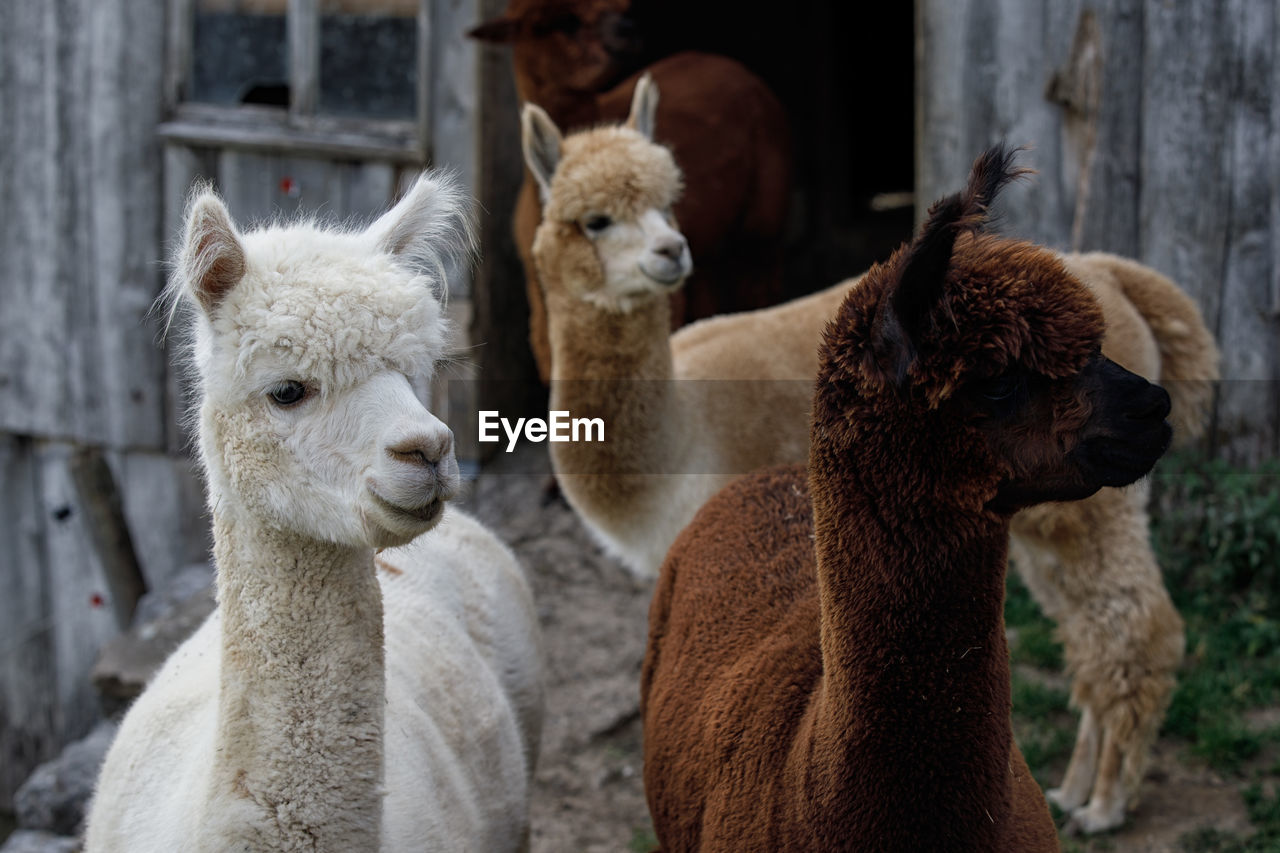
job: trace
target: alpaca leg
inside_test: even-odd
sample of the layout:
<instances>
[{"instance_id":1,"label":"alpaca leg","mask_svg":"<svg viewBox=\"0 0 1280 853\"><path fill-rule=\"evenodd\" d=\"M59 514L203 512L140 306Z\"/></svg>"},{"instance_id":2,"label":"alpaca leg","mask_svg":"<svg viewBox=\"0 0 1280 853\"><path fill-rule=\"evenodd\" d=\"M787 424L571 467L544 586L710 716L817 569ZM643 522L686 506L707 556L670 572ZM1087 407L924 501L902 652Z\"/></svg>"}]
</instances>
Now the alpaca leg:
<instances>
[{"instance_id":1,"label":"alpaca leg","mask_svg":"<svg viewBox=\"0 0 1280 853\"><path fill-rule=\"evenodd\" d=\"M1124 822L1127 799L1121 779L1121 771L1123 762L1122 747L1115 728L1103 726L1101 747L1093 793L1088 805L1073 812L1070 823L1071 827L1087 834L1095 833L1118 827Z\"/></svg>"},{"instance_id":2,"label":"alpaca leg","mask_svg":"<svg viewBox=\"0 0 1280 853\"><path fill-rule=\"evenodd\" d=\"M1068 814L1086 803L1093 788L1100 748L1100 733L1096 717L1091 709L1085 708L1082 713L1076 741L1068 767L1061 785L1046 791L1046 798Z\"/></svg>"},{"instance_id":3,"label":"alpaca leg","mask_svg":"<svg viewBox=\"0 0 1280 853\"><path fill-rule=\"evenodd\" d=\"M1116 705L1102 715L1102 748L1091 799L1086 807L1073 813L1073 823L1084 833L1097 832L1117 827L1124 821L1125 811L1135 803L1146 765L1151 745L1155 738L1164 709L1173 686L1173 678L1166 672L1144 673L1137 678L1134 690L1118 700Z\"/></svg>"}]
</instances>

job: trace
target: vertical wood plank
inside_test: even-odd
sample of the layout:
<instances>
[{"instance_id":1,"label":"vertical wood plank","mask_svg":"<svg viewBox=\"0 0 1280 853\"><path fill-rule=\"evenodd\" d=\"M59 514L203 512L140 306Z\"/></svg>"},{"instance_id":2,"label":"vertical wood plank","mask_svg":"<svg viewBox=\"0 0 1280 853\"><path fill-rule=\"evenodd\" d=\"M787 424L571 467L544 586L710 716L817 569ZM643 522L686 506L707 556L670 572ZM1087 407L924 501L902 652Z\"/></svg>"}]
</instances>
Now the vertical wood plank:
<instances>
[{"instance_id":1,"label":"vertical wood plank","mask_svg":"<svg viewBox=\"0 0 1280 853\"><path fill-rule=\"evenodd\" d=\"M163 284L163 270L157 256L163 219L161 175L157 167L161 150L153 132L162 117L163 68L157 61L165 27L147 4L129 0L102 0L89 4L90 68L82 107L85 125L82 131L88 141L83 218L87 222L86 249L82 273L95 298L96 342L89 355L91 383L102 396L104 416L101 426L86 424L86 432L104 428L111 446L163 447L166 368L165 356L157 341L159 328L148 320L149 311Z\"/></svg>"},{"instance_id":2,"label":"vertical wood plank","mask_svg":"<svg viewBox=\"0 0 1280 853\"><path fill-rule=\"evenodd\" d=\"M417 39L417 63L415 116L417 127L419 149L426 160L430 147L430 141L432 136L434 95L433 88L435 77L451 66L438 67L436 60L435 29L433 21L433 8L437 5L430 0L419 0L416 17Z\"/></svg>"},{"instance_id":3,"label":"vertical wood plank","mask_svg":"<svg viewBox=\"0 0 1280 853\"><path fill-rule=\"evenodd\" d=\"M24 0L4 6L4 66L6 119L0 132L5 174L0 189L0 248L9 272L0 281L0 428L19 433L72 438L86 442L154 446L162 441L163 358L137 326L159 284L154 254L160 213L155 124L159 114L161 75L154 58L162 48L163 24L141 0L54 0L45 4Z\"/></svg>"},{"instance_id":4,"label":"vertical wood plank","mask_svg":"<svg viewBox=\"0 0 1280 853\"><path fill-rule=\"evenodd\" d=\"M1096 118L1096 146L1090 157L1089 168L1073 211L1074 249L1092 248L1133 256L1139 252L1140 155L1142 84L1141 51L1134 48L1142 43L1142 0L1109 0L1098 15L1102 59L1099 103Z\"/></svg>"},{"instance_id":5,"label":"vertical wood plank","mask_svg":"<svg viewBox=\"0 0 1280 853\"><path fill-rule=\"evenodd\" d=\"M967 100L964 95L963 76L960 72L968 63L964 23L974 0L916 0L916 172L915 177L917 222L922 221L929 204L955 182L967 166L965 159L969 154Z\"/></svg>"},{"instance_id":6,"label":"vertical wood plank","mask_svg":"<svg viewBox=\"0 0 1280 853\"><path fill-rule=\"evenodd\" d=\"M317 0L288 0L287 27L290 95L289 112L292 119L303 120L315 114L319 96L320 28Z\"/></svg>"},{"instance_id":7,"label":"vertical wood plank","mask_svg":"<svg viewBox=\"0 0 1280 853\"><path fill-rule=\"evenodd\" d=\"M192 51L195 0L168 0L168 21L165 50L164 107L171 111L185 96L193 56Z\"/></svg>"},{"instance_id":8,"label":"vertical wood plank","mask_svg":"<svg viewBox=\"0 0 1280 853\"><path fill-rule=\"evenodd\" d=\"M1231 42L1224 0L1189 4L1172 4L1149 0L1144 4L1141 180L1140 257L1181 283L1198 302L1212 330L1221 337L1221 282L1225 263L1226 227L1230 197L1228 128L1232 65L1224 60L1224 47Z\"/></svg>"},{"instance_id":9,"label":"vertical wood plank","mask_svg":"<svg viewBox=\"0 0 1280 853\"><path fill-rule=\"evenodd\" d=\"M480 48L480 68L478 86L479 121L476 196L482 212L478 236L484 250L476 269L472 302L473 318L470 331L478 374L477 408L501 411L515 417L545 413L546 392L539 380L527 340L528 308L522 268L513 241L511 216L515 197L523 176L523 162L519 144L517 103L509 50L486 44ZM480 19L499 16L505 7L503 0L480 0Z\"/></svg>"},{"instance_id":10,"label":"vertical wood plank","mask_svg":"<svg viewBox=\"0 0 1280 853\"><path fill-rule=\"evenodd\" d=\"M4 581L4 594L0 596L0 803L6 804L34 766L52 757L60 746L60 734L55 723L56 698L51 674L54 670L53 641L54 628L48 609L48 586L43 549L43 515L39 512L38 481L31 442L0 433L0 499L5 510L0 515L0 574Z\"/></svg>"},{"instance_id":11,"label":"vertical wood plank","mask_svg":"<svg viewBox=\"0 0 1280 853\"><path fill-rule=\"evenodd\" d=\"M55 723L62 742L84 735L100 716L89 673L101 647L117 633L109 589L85 525L87 516L76 492L69 468L75 446L60 442L40 442L35 448L39 494L37 504L44 518L44 554L48 585L48 617L56 627L53 633L54 664L51 675L56 698Z\"/></svg>"},{"instance_id":12,"label":"vertical wood plank","mask_svg":"<svg viewBox=\"0 0 1280 853\"><path fill-rule=\"evenodd\" d=\"M1277 347L1276 324L1270 313L1273 247L1270 214L1277 189L1274 178L1280 174L1280 162L1273 159L1270 137L1274 132L1271 84L1277 57L1274 5L1266 0L1231 0L1226 16L1226 39L1217 45L1217 63L1231 69L1230 113L1225 127L1228 165L1226 237L1219 320L1220 336L1228 339L1224 354L1215 425L1217 440L1232 457L1256 460L1275 453L1278 424L1258 417L1259 412L1275 412L1280 388L1280 352Z\"/></svg>"}]
</instances>

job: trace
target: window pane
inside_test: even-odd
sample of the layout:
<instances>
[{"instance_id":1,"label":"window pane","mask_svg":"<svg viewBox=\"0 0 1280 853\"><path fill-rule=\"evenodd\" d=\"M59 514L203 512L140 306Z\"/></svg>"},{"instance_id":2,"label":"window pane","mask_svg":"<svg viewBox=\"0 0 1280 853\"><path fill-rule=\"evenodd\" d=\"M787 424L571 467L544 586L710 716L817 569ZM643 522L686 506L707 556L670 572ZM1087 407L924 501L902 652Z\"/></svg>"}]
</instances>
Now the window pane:
<instances>
[{"instance_id":1,"label":"window pane","mask_svg":"<svg viewBox=\"0 0 1280 853\"><path fill-rule=\"evenodd\" d=\"M321 0L319 111L326 114L384 118L413 119L416 107L417 49L417 0Z\"/></svg>"},{"instance_id":2,"label":"window pane","mask_svg":"<svg viewBox=\"0 0 1280 853\"><path fill-rule=\"evenodd\" d=\"M221 104L255 103L288 106L288 81L285 12L287 0L196 0L194 12L193 55L189 100Z\"/></svg>"}]
</instances>

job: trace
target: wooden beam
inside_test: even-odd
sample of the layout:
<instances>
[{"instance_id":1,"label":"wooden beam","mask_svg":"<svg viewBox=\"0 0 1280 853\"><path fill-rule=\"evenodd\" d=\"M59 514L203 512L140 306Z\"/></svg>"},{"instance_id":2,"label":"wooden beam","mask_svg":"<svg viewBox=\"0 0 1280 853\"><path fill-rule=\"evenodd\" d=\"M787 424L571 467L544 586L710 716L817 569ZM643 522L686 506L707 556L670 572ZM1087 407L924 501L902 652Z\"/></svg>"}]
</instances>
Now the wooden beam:
<instances>
[{"instance_id":1,"label":"wooden beam","mask_svg":"<svg viewBox=\"0 0 1280 853\"><path fill-rule=\"evenodd\" d=\"M128 630L139 600L146 591L146 586L123 510L123 501L114 476L101 450L87 447L77 449L69 458L69 470L86 517L85 524L102 566L117 625L121 631Z\"/></svg>"},{"instance_id":2,"label":"wooden beam","mask_svg":"<svg viewBox=\"0 0 1280 853\"><path fill-rule=\"evenodd\" d=\"M414 122L315 116L294 116L276 108L245 105L232 107L198 104L183 104L177 109L173 119L160 125L156 131L165 142L196 147L224 147L351 160L377 160L410 165L424 165L424 156Z\"/></svg>"}]
</instances>

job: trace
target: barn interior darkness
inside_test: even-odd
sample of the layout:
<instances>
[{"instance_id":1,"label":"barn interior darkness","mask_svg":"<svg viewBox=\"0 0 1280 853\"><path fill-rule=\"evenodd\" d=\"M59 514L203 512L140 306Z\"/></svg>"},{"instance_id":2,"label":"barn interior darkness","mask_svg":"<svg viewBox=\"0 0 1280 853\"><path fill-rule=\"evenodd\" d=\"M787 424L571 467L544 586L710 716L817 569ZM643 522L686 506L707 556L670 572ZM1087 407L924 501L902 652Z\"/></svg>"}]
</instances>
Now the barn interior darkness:
<instances>
[{"instance_id":1,"label":"barn interior darkness","mask_svg":"<svg viewBox=\"0 0 1280 853\"><path fill-rule=\"evenodd\" d=\"M862 271L891 252L910 232L913 220L914 107L913 4L906 1L872 4L803 0L765 4L713 0L691 3L686 0L635 0L631 10L649 61L688 48L733 56L765 80L786 107L792 125L796 191L792 205L787 274L789 295L801 295Z\"/></svg>"},{"instance_id":2,"label":"barn interior darkness","mask_svg":"<svg viewBox=\"0 0 1280 853\"><path fill-rule=\"evenodd\" d=\"M819 0L790 0L784 3L742 3L737 0L632 0L621 35L617 82L657 60L682 50L698 50L734 57L762 78L784 104L791 126L794 172L784 275L786 299L804 295L864 271L910 236L913 220L915 104L913 3L904 1L870 5ZM510 212L520 180L518 134L515 130L516 99L509 90L510 101L482 114L488 189L480 191L490 215L480 235L487 248L479 266L474 294L473 338L487 342L475 355L481 381L478 387L480 408L532 415L545 412L546 388L538 379L528 341L528 304L522 289L510 283L523 280L511 239ZM490 46L486 55L503 87L510 87L509 51L503 46ZM507 4L502 0L485 0L485 18L501 15Z\"/></svg>"}]
</instances>

